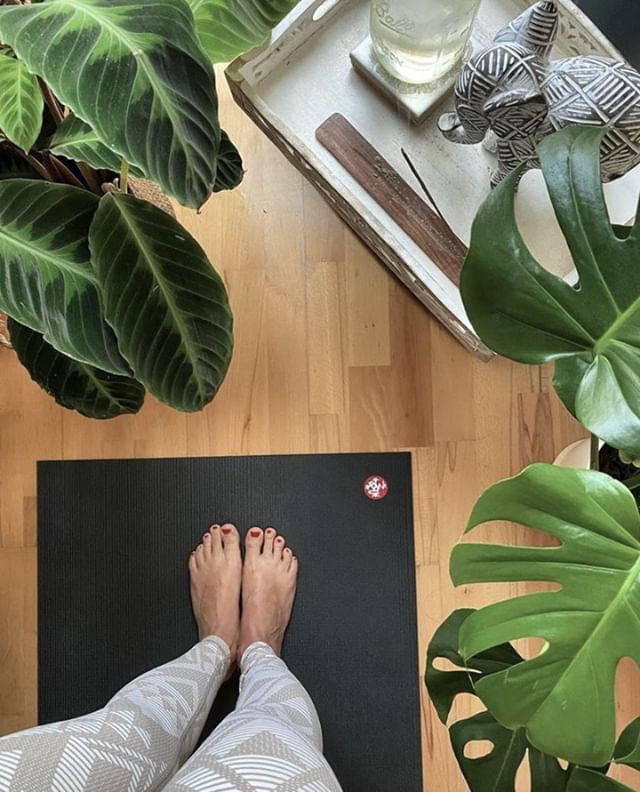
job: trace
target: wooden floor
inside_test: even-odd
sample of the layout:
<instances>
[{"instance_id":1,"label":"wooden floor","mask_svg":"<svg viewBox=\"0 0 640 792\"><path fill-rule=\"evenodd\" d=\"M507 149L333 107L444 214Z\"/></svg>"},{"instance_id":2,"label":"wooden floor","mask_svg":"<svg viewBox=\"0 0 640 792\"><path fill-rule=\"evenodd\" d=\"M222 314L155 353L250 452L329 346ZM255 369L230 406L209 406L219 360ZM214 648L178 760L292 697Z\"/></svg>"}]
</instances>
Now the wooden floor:
<instances>
[{"instance_id":1,"label":"wooden floor","mask_svg":"<svg viewBox=\"0 0 640 792\"><path fill-rule=\"evenodd\" d=\"M239 190L212 199L200 216L184 211L181 217L205 248L228 285L236 323L236 352L230 372L216 401L202 413L186 417L149 400L139 416L95 423L59 408L33 384L7 349L0 354L0 735L34 724L36 719L36 477L36 459L55 459L414 449L419 608L419 649L424 667L424 650L435 627L454 607L477 605L520 589L516 586L483 586L454 592L448 576L448 554L460 536L473 501L486 486L536 460L551 460L562 446L581 435L581 430L563 411L551 389L549 370L517 366L500 359L485 365L472 358L372 256L262 134L234 107L224 90L221 109L224 123L245 156L247 175ZM447 734L423 697L425 790L461 792L466 788L450 752ZM522 529L494 527L484 534L498 540L515 540ZM637 693L625 696L625 715L637 704Z\"/></svg>"}]
</instances>

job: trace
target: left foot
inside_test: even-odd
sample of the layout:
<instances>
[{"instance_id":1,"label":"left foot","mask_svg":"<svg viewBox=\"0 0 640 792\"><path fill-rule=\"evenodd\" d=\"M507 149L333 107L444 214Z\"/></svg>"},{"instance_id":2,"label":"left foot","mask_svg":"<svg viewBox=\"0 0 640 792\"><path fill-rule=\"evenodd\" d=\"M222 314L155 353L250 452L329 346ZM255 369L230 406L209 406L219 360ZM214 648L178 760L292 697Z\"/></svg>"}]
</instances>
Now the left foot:
<instances>
[{"instance_id":1,"label":"left foot","mask_svg":"<svg viewBox=\"0 0 640 792\"><path fill-rule=\"evenodd\" d=\"M191 555L189 562L192 606L198 628L200 640L210 636L218 636L230 647L232 662L236 656L238 645L240 606L240 593L242 577L242 565L239 533L234 525L227 523L223 525L214 524L204 535L202 542Z\"/></svg>"}]
</instances>

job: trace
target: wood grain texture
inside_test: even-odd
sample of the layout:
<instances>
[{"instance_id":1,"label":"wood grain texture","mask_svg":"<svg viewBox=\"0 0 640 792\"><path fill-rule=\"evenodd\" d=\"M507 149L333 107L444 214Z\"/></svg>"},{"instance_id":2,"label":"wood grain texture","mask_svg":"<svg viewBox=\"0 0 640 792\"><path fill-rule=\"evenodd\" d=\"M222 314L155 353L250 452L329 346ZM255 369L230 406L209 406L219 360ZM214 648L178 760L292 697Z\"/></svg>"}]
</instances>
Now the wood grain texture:
<instances>
[{"instance_id":1,"label":"wood grain texture","mask_svg":"<svg viewBox=\"0 0 640 792\"><path fill-rule=\"evenodd\" d=\"M316 136L319 141L358 182L365 190L410 237L453 283L459 286L460 274L467 248L437 213L419 196L390 164L343 115L335 112L316 131Z\"/></svg>"},{"instance_id":2,"label":"wood grain texture","mask_svg":"<svg viewBox=\"0 0 640 792\"><path fill-rule=\"evenodd\" d=\"M199 415L183 416L149 399L141 414L100 424L59 408L32 382L8 349L0 353L0 734L31 726L36 720L35 504L36 490L35 464L38 459L131 457L413 449L419 606L418 647L423 668L427 642L440 621L457 606L477 606L527 588L521 585L477 586L454 590L448 576L449 553L461 535L472 504L486 486L535 460L550 460L561 447L582 434L552 392L549 369L523 367L498 359L484 365L463 348L357 239L264 135L222 94L222 116L225 127L244 154L248 175L238 190L215 197L200 215L180 210L181 218L198 238L223 275L229 289L236 322L236 353L228 376L215 402ZM422 693L425 791L463 792L466 788L449 749L448 736ZM624 722L640 712L640 694L634 669L626 667L621 677L620 718ZM482 530L494 541L522 541L525 531L501 525ZM457 716L471 711L466 699L457 707Z\"/></svg>"},{"instance_id":3,"label":"wood grain texture","mask_svg":"<svg viewBox=\"0 0 640 792\"><path fill-rule=\"evenodd\" d=\"M366 244L369 249L375 250L380 258L417 298L470 350L482 360L490 360L494 355L469 328L453 309L435 295L429 286L417 272L409 266L388 236L380 233L380 229L374 230L349 203L345 201L340 191L321 173L315 169L305 153L300 152L290 145L285 135L279 130L274 118L264 116L243 93L238 83L230 79L229 84L237 103L276 144L288 160L296 166L317 189L340 217L345 221Z\"/></svg>"}]
</instances>

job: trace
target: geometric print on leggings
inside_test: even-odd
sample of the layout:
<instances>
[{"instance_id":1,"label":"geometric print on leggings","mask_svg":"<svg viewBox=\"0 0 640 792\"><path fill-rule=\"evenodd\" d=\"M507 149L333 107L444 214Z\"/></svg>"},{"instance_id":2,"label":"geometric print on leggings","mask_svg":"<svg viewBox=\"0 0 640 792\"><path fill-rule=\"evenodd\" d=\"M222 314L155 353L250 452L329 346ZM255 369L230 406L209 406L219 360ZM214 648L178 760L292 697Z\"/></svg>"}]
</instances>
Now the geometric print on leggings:
<instances>
[{"instance_id":1,"label":"geometric print on leggings","mask_svg":"<svg viewBox=\"0 0 640 792\"><path fill-rule=\"evenodd\" d=\"M165 788L165 792L339 792L341 788L322 753L321 728L315 708L305 689L267 645L256 643L249 647L242 659L241 690L236 710L225 719Z\"/></svg>"},{"instance_id":2,"label":"geometric print on leggings","mask_svg":"<svg viewBox=\"0 0 640 792\"><path fill-rule=\"evenodd\" d=\"M194 748L218 689L229 665L229 649L219 638L207 638L178 659L142 675L119 691L103 709L76 719L37 727L0 739L0 792L145 792L160 789Z\"/></svg>"}]
</instances>

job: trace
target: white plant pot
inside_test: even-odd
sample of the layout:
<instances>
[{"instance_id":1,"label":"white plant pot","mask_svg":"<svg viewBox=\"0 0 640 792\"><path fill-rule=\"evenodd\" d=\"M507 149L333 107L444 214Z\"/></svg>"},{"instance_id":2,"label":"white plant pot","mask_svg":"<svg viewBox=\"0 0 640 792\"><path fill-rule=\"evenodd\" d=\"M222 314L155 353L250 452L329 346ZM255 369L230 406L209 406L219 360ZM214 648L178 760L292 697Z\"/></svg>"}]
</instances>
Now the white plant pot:
<instances>
[{"instance_id":1,"label":"white plant pot","mask_svg":"<svg viewBox=\"0 0 640 792\"><path fill-rule=\"evenodd\" d=\"M558 455L554 461L555 465L581 469L590 469L591 445L591 441L587 438L573 443L564 448ZM604 442L600 440L599 448L603 448Z\"/></svg>"}]
</instances>

